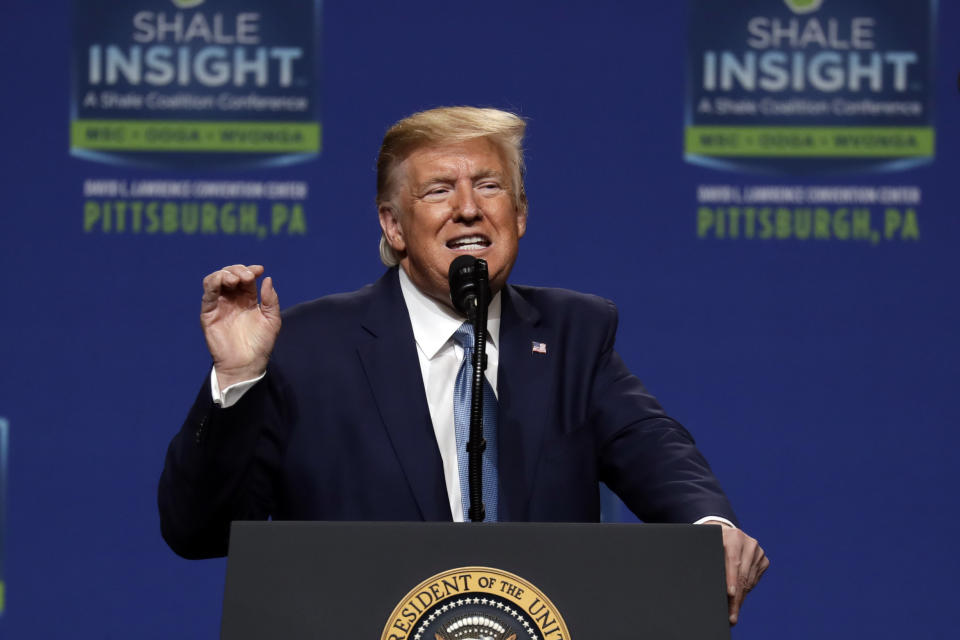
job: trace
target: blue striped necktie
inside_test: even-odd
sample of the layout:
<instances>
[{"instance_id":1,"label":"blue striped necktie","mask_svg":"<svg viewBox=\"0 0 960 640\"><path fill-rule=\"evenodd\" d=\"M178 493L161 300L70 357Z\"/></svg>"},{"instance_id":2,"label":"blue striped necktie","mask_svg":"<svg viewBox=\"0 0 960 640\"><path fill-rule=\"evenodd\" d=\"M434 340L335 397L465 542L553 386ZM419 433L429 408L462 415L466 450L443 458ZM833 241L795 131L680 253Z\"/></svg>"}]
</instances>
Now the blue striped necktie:
<instances>
[{"instance_id":1,"label":"blue striped necktie","mask_svg":"<svg viewBox=\"0 0 960 640\"><path fill-rule=\"evenodd\" d=\"M468 454L466 446L469 439L470 423L471 393L473 371L474 331L471 323L465 321L454 334L453 339L463 347L464 356L455 381L454 406L455 430L462 503L465 522L469 520L469 497ZM482 495L485 507L485 521L498 521L497 431L497 401L491 386L484 374L483 385L483 434L486 444L482 459L483 481Z\"/></svg>"}]
</instances>

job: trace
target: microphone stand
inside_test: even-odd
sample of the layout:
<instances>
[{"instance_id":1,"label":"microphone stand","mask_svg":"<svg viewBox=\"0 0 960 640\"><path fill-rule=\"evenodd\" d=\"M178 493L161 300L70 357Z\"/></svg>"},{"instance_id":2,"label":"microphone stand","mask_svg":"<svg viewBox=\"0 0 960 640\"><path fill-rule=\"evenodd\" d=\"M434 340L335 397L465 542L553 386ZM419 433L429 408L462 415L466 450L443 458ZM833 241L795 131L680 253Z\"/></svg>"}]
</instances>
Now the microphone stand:
<instances>
[{"instance_id":1,"label":"microphone stand","mask_svg":"<svg viewBox=\"0 0 960 640\"><path fill-rule=\"evenodd\" d=\"M473 275L477 293L475 311L473 315L474 335L473 368L469 439L467 444L468 462L469 496L470 501L469 516L471 522L482 522L485 517L485 507L482 500L482 456L487 444L483 436L483 389L487 357L485 351L487 335L487 321L489 297L489 286L486 260L478 259Z\"/></svg>"}]
</instances>

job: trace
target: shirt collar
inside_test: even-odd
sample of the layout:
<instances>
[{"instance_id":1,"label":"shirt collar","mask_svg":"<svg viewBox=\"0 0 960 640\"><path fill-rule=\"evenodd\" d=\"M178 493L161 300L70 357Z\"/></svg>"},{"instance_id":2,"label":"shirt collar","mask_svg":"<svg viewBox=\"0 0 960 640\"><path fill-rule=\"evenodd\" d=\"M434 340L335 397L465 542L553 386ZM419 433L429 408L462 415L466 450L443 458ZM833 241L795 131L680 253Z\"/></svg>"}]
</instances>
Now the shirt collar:
<instances>
[{"instance_id":1,"label":"shirt collar","mask_svg":"<svg viewBox=\"0 0 960 640\"><path fill-rule=\"evenodd\" d=\"M428 359L433 359L447 343L466 319L417 289L401 266L399 270L399 279L402 294L408 310L416 343ZM488 341L495 349L498 345L501 314L501 297L499 291L491 301L488 307L487 330Z\"/></svg>"}]
</instances>

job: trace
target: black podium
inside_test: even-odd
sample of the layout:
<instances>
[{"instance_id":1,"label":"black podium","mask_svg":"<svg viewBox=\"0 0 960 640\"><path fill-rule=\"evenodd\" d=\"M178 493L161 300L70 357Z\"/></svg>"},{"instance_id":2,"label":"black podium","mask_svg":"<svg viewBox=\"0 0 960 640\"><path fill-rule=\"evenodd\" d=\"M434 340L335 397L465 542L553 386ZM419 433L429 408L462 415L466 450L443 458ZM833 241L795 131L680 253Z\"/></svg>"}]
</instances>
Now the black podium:
<instances>
[{"instance_id":1,"label":"black podium","mask_svg":"<svg viewBox=\"0 0 960 640\"><path fill-rule=\"evenodd\" d=\"M338 523L332 522L236 522L232 526L221 632L222 640L272 639L445 640L474 637L514 640L591 640L644 639L729 640L720 527L685 525L575 524Z\"/></svg>"}]
</instances>

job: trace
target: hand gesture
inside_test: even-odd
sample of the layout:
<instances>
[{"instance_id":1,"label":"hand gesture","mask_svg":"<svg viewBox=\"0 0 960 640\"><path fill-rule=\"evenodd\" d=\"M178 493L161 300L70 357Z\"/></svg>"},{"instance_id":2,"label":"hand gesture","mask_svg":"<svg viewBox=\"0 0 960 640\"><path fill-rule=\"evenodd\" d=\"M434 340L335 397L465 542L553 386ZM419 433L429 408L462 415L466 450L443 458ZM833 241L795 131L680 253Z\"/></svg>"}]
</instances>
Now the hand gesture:
<instances>
[{"instance_id":1,"label":"hand gesture","mask_svg":"<svg viewBox=\"0 0 960 640\"><path fill-rule=\"evenodd\" d=\"M278 297L270 277L264 278L261 289L261 301L259 305L255 280L265 272L262 265L232 265L205 276L203 283L204 291L201 304L201 323L220 387L224 389L234 383L255 378L264 372L281 325Z\"/></svg>"}]
</instances>

